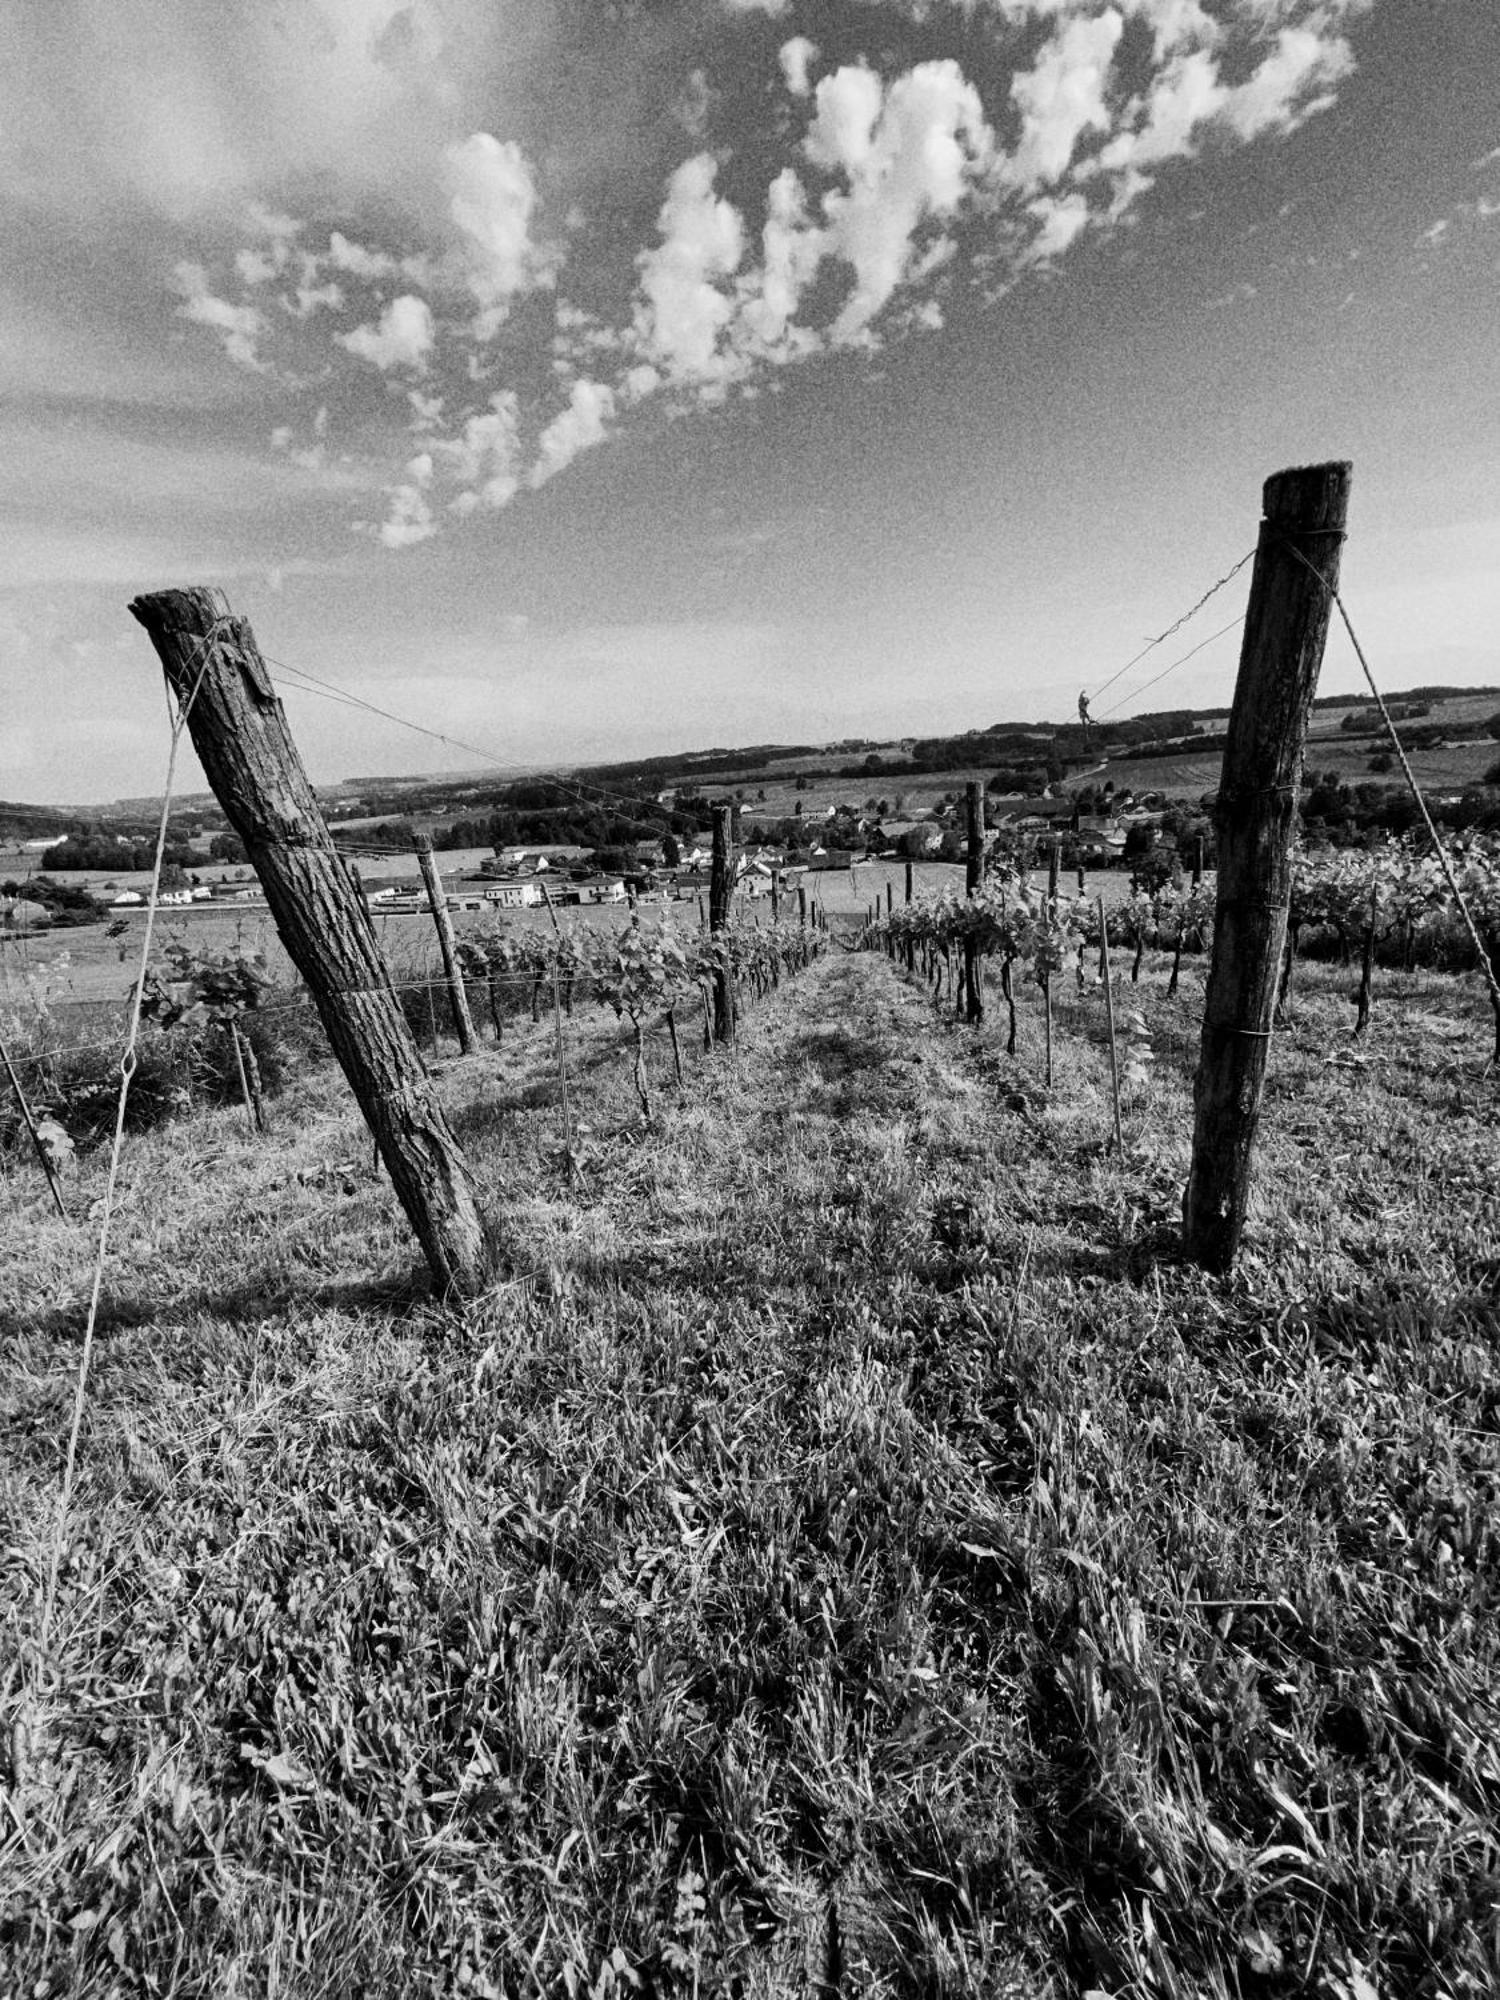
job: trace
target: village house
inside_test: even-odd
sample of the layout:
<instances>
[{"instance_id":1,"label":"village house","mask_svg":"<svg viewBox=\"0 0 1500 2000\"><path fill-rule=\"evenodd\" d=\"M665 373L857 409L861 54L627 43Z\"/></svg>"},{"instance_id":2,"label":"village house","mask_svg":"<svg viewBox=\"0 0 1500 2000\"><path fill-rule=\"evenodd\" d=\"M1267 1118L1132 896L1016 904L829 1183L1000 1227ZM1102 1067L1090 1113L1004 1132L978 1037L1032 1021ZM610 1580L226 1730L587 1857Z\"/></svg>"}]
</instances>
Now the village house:
<instances>
[{"instance_id":1,"label":"village house","mask_svg":"<svg viewBox=\"0 0 1500 2000\"><path fill-rule=\"evenodd\" d=\"M483 900L494 907L508 909L538 906L543 902L542 890L534 880L518 881L487 888L483 891Z\"/></svg>"}]
</instances>

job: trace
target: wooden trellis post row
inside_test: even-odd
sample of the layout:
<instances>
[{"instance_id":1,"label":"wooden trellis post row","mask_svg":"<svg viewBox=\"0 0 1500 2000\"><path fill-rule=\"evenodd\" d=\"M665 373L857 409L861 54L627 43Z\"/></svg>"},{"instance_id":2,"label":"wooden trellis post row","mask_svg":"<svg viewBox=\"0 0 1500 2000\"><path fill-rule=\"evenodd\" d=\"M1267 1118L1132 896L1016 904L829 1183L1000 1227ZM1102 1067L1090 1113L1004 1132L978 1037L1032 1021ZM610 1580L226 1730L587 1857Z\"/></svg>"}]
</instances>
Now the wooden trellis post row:
<instances>
[{"instance_id":1,"label":"wooden trellis post row","mask_svg":"<svg viewBox=\"0 0 1500 2000\"><path fill-rule=\"evenodd\" d=\"M196 588L143 595L129 605L160 655L169 688L187 712L187 727L209 783L255 868L282 942L305 981L441 1292L478 1291L486 1278L486 1245L473 1182L393 991L368 913L327 828L247 620L224 618L209 589Z\"/></svg>"},{"instance_id":2,"label":"wooden trellis post row","mask_svg":"<svg viewBox=\"0 0 1500 2000\"><path fill-rule=\"evenodd\" d=\"M1265 483L1261 525L1215 816L1217 876L1214 934L1194 1095L1195 1125L1191 1170L1184 1200L1184 1242L1187 1255L1208 1271L1224 1273L1233 1265L1243 1230L1291 891L1291 855L1306 734L1338 578L1351 480L1348 462L1279 471Z\"/></svg>"},{"instance_id":3,"label":"wooden trellis post row","mask_svg":"<svg viewBox=\"0 0 1500 2000\"><path fill-rule=\"evenodd\" d=\"M715 937L723 936L724 957L716 964L713 974L713 1040L722 1043L732 1043L735 1035L735 997L728 955L730 915L734 884L733 806L725 805L713 809L712 862L710 892L710 934Z\"/></svg>"}]
</instances>

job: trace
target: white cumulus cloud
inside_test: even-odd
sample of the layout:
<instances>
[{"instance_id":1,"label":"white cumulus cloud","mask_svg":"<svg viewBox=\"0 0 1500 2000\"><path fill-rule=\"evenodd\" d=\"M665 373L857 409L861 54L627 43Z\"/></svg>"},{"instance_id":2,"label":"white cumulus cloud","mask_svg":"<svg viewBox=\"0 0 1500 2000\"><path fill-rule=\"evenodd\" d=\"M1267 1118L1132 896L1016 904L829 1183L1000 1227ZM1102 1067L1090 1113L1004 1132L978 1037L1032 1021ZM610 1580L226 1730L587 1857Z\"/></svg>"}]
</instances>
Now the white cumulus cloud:
<instances>
[{"instance_id":1,"label":"white cumulus cloud","mask_svg":"<svg viewBox=\"0 0 1500 2000\"><path fill-rule=\"evenodd\" d=\"M929 272L950 253L951 246L940 234L923 242L919 233L927 223L951 220L992 157L993 139L978 95L953 60L920 63L892 83L867 127L865 71L841 71L818 87L819 118L807 147L814 160L836 161L847 170L848 187L826 194L823 205L828 251L853 266L856 281L830 332L835 344L859 339L899 285ZM837 83L847 77L854 87L841 97ZM836 86L825 99L824 84Z\"/></svg>"},{"instance_id":2,"label":"white cumulus cloud","mask_svg":"<svg viewBox=\"0 0 1500 2000\"><path fill-rule=\"evenodd\" d=\"M721 381L734 371L733 357L721 347L720 336L733 314L733 301L722 285L740 267L744 241L742 221L734 206L714 194L716 161L707 153L688 158L673 174L658 222L662 242L638 257L640 299L637 308L637 329L648 357L670 380L703 383Z\"/></svg>"},{"instance_id":3,"label":"white cumulus cloud","mask_svg":"<svg viewBox=\"0 0 1500 2000\"><path fill-rule=\"evenodd\" d=\"M1058 180L1068 167L1081 137L1090 130L1107 130L1111 122L1106 99L1111 66L1124 26L1122 15L1112 7L1094 16L1078 16L1065 20L1041 50L1032 69L1014 76L1010 93L1023 117L1019 147L1004 169L1005 178L1029 191Z\"/></svg>"},{"instance_id":4,"label":"white cumulus cloud","mask_svg":"<svg viewBox=\"0 0 1500 2000\"><path fill-rule=\"evenodd\" d=\"M800 97L808 95L811 87L809 74L810 66L817 59L819 52L817 45L804 35L796 35L783 44L778 52L778 59L787 88L792 94Z\"/></svg>"},{"instance_id":5,"label":"white cumulus cloud","mask_svg":"<svg viewBox=\"0 0 1500 2000\"><path fill-rule=\"evenodd\" d=\"M339 344L355 355L383 371L404 366L420 372L425 369L435 338L432 312L424 299L407 293L392 301L384 310L376 326L363 325L346 334L335 336Z\"/></svg>"},{"instance_id":6,"label":"white cumulus cloud","mask_svg":"<svg viewBox=\"0 0 1500 2000\"><path fill-rule=\"evenodd\" d=\"M267 372L257 353L257 342L267 329L264 317L257 309L227 301L210 292L206 273L201 265L185 261L176 265L174 275L177 289L184 294L184 303L177 308L178 316L211 329L219 335L228 358L238 366L252 372Z\"/></svg>"},{"instance_id":7,"label":"white cumulus cloud","mask_svg":"<svg viewBox=\"0 0 1500 2000\"><path fill-rule=\"evenodd\" d=\"M481 337L492 337L514 296L537 282L540 273L530 228L538 200L532 169L516 142L503 142L483 131L446 150L443 175L450 200L450 216L460 238L468 285L481 309Z\"/></svg>"},{"instance_id":8,"label":"white cumulus cloud","mask_svg":"<svg viewBox=\"0 0 1500 2000\"><path fill-rule=\"evenodd\" d=\"M607 435L615 413L615 395L608 385L584 378L574 382L567 407L544 428L538 440L538 455L529 475L529 485L539 487L563 469L582 452L603 441Z\"/></svg>"}]
</instances>

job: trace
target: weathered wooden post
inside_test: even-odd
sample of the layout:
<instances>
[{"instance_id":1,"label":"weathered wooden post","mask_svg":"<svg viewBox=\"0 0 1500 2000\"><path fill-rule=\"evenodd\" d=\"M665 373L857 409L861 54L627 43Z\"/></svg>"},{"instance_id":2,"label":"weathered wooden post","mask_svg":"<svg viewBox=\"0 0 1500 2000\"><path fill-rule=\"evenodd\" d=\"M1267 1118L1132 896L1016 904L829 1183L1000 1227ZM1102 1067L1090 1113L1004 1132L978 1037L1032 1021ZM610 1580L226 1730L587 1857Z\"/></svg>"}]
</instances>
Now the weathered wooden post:
<instances>
[{"instance_id":1,"label":"weathered wooden post","mask_svg":"<svg viewBox=\"0 0 1500 2000\"><path fill-rule=\"evenodd\" d=\"M457 1035L462 1053L472 1054L478 1043L457 956L453 928L435 862L431 839L419 834L416 851L436 929Z\"/></svg>"},{"instance_id":2,"label":"weathered wooden post","mask_svg":"<svg viewBox=\"0 0 1500 2000\"><path fill-rule=\"evenodd\" d=\"M966 895L971 901L977 897L982 881L983 859L983 786L981 781L968 781L966 792ZM979 967L980 957L977 942L971 933L964 941L965 1011L969 1024L979 1025L983 1018L983 998Z\"/></svg>"},{"instance_id":3,"label":"weathered wooden post","mask_svg":"<svg viewBox=\"0 0 1500 2000\"><path fill-rule=\"evenodd\" d=\"M1052 836L1049 852L1048 883L1048 899L1055 905L1059 895L1061 863L1061 840L1059 836Z\"/></svg>"},{"instance_id":4,"label":"weathered wooden post","mask_svg":"<svg viewBox=\"0 0 1500 2000\"><path fill-rule=\"evenodd\" d=\"M712 867L709 910L711 936L722 938L721 957L716 961L713 973L714 1020L714 1041L731 1044L735 1033L735 1000L728 954L730 946L729 928L734 876L733 806L720 806L713 810Z\"/></svg>"},{"instance_id":5,"label":"weathered wooden post","mask_svg":"<svg viewBox=\"0 0 1500 2000\"><path fill-rule=\"evenodd\" d=\"M255 868L282 941L310 990L333 1048L375 1138L376 1145L441 1291L472 1293L486 1280L486 1247L472 1176L449 1126L392 988L368 917L320 811L247 620L221 616L212 591L195 588L143 595L129 605L160 656L169 687L187 711L188 729L207 778Z\"/></svg>"},{"instance_id":6,"label":"weathered wooden post","mask_svg":"<svg viewBox=\"0 0 1500 2000\"><path fill-rule=\"evenodd\" d=\"M909 905L914 901L914 863L912 859L907 859L904 868L904 902Z\"/></svg>"},{"instance_id":7,"label":"weathered wooden post","mask_svg":"<svg viewBox=\"0 0 1500 2000\"><path fill-rule=\"evenodd\" d=\"M808 900L805 886L799 885L797 890L799 917L799 923L802 928L806 929L808 918Z\"/></svg>"},{"instance_id":8,"label":"weathered wooden post","mask_svg":"<svg viewBox=\"0 0 1500 2000\"><path fill-rule=\"evenodd\" d=\"M0 1038L0 1055L39 1164L47 1180L52 1200L59 1216L65 1221L70 1220L62 1195L54 1165L3 1041Z\"/></svg>"},{"instance_id":9,"label":"weathered wooden post","mask_svg":"<svg viewBox=\"0 0 1500 2000\"><path fill-rule=\"evenodd\" d=\"M770 888L772 926L779 924L780 916L780 898L779 877L777 872L773 866Z\"/></svg>"},{"instance_id":10,"label":"weathered wooden post","mask_svg":"<svg viewBox=\"0 0 1500 2000\"><path fill-rule=\"evenodd\" d=\"M1103 894L1098 899L1101 942L1101 975L1105 994L1115 1142L1117 1154L1123 1158L1123 1140L1117 1043L1107 926Z\"/></svg>"},{"instance_id":11,"label":"weathered wooden post","mask_svg":"<svg viewBox=\"0 0 1500 2000\"><path fill-rule=\"evenodd\" d=\"M1307 726L1338 578L1351 479L1347 461L1282 471L1268 479L1216 813L1217 883L1214 934L1196 1082L1194 1146L1184 1205L1184 1246L1201 1267L1220 1274L1231 1268L1242 1235L1291 893L1291 851Z\"/></svg>"}]
</instances>

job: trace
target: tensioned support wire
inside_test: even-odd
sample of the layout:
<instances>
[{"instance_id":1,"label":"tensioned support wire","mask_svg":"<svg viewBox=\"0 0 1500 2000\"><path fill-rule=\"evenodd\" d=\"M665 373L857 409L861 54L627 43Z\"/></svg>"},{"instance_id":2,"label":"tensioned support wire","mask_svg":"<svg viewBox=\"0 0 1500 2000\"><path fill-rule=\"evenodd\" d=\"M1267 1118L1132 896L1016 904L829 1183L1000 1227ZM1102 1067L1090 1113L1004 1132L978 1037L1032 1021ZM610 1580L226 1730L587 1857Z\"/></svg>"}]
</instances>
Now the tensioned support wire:
<instances>
[{"instance_id":1,"label":"tensioned support wire","mask_svg":"<svg viewBox=\"0 0 1500 2000\"><path fill-rule=\"evenodd\" d=\"M1281 543L1323 586L1338 611L1411 792L1449 888L1474 945L1480 969L1496 1009L1500 1014L1500 983L1443 843L1438 833L1392 717L1375 680L1338 588L1291 542L1282 537Z\"/></svg>"},{"instance_id":2,"label":"tensioned support wire","mask_svg":"<svg viewBox=\"0 0 1500 2000\"><path fill-rule=\"evenodd\" d=\"M178 749L188 718L208 668L212 649L221 631L235 622L226 612L217 616L198 644L202 659L186 700L172 717L170 744L139 963L119 1068L120 1078L113 1135L103 1198L94 1271L80 1357L58 1509L38 1630L38 1654L44 1656L49 1638L76 1469L78 1449L123 1144L125 1115L131 1083L137 1066L137 1044L166 844Z\"/></svg>"},{"instance_id":3,"label":"tensioned support wire","mask_svg":"<svg viewBox=\"0 0 1500 2000\"><path fill-rule=\"evenodd\" d=\"M1224 588L1253 560L1256 550L1252 548L1204 592L1192 606L1154 637L1138 652L1099 686L1089 698L1091 704L1163 643L1186 625L1218 592ZM1114 713L1125 701L1134 699L1211 642L1206 640L1142 687L1118 700L1107 713ZM1218 638L1242 620L1236 620L1211 637Z\"/></svg>"}]
</instances>

